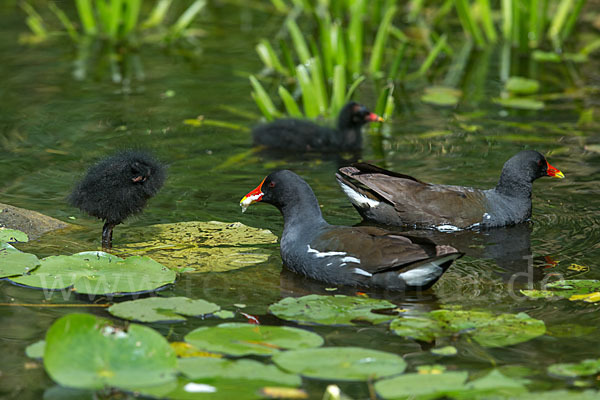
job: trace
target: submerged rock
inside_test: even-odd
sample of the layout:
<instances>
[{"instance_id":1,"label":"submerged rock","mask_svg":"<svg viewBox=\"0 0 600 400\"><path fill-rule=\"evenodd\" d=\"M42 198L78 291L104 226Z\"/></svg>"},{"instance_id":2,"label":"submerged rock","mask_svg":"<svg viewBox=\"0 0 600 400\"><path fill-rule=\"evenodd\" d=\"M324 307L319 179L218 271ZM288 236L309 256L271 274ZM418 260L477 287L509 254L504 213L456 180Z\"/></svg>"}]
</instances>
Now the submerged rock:
<instances>
[{"instance_id":1,"label":"submerged rock","mask_svg":"<svg viewBox=\"0 0 600 400\"><path fill-rule=\"evenodd\" d=\"M67 227L71 225L54 218L42 214L38 212L17 207L2 203L0 203L0 227L16 229L26 233L30 239L34 239L48 232Z\"/></svg>"}]
</instances>

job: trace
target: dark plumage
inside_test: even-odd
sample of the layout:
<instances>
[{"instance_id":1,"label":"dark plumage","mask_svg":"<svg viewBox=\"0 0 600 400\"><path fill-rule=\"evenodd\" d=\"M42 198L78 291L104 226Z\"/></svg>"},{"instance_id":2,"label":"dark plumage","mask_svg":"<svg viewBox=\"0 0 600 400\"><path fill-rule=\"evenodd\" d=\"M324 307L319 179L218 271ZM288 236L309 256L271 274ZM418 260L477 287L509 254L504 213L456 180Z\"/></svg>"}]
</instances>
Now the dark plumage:
<instances>
[{"instance_id":1,"label":"dark plumage","mask_svg":"<svg viewBox=\"0 0 600 400\"><path fill-rule=\"evenodd\" d=\"M252 132L254 144L272 149L325 152L354 151L361 150L362 144L361 127L369 122L384 121L381 117L371 112L365 107L355 102L349 102L341 110L338 117L337 128L324 127L307 120L295 119L280 119L269 123L256 126Z\"/></svg>"},{"instance_id":2,"label":"dark plumage","mask_svg":"<svg viewBox=\"0 0 600 400\"><path fill-rule=\"evenodd\" d=\"M531 216L531 198L533 181L544 176L563 178L562 172L550 165L542 154L536 151L526 150L518 153L505 163L497 186L493 189L483 190L466 187L425 183L413 177L390 171L368 164L362 163L340 169L336 175L338 182L354 206L365 220L390 225L445 229L452 229L486 228L510 225L527 221Z\"/></svg>"},{"instance_id":3,"label":"dark plumage","mask_svg":"<svg viewBox=\"0 0 600 400\"><path fill-rule=\"evenodd\" d=\"M280 210L284 219L284 228L280 244L281 256L286 267L295 272L329 284L377 288L389 290L416 290L427 289L435 283L455 259L463 255L451 246L439 246L429 240L410 237L375 227L362 226L356 227L330 225L323 219L318 202L310 186L296 174L286 169L269 174L257 188L246 195L240 203L244 210L251 204L258 201L272 204Z\"/></svg>"},{"instance_id":4,"label":"dark plumage","mask_svg":"<svg viewBox=\"0 0 600 400\"><path fill-rule=\"evenodd\" d=\"M68 198L68 203L105 222L102 235L102 247L110 249L112 242L112 232L113 228L131 215L141 212L147 201L159 191L166 179L166 167L147 152L135 150L127 150L103 159L89 168L85 176L76 186Z\"/></svg>"}]
</instances>

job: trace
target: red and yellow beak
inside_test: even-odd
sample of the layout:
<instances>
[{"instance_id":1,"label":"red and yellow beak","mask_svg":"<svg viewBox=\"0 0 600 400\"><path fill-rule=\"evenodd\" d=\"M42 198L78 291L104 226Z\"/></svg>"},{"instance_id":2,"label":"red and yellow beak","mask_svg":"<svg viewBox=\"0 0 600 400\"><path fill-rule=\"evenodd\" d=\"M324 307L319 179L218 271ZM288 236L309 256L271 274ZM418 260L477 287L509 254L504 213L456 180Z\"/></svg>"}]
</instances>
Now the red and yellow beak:
<instances>
[{"instance_id":1,"label":"red and yellow beak","mask_svg":"<svg viewBox=\"0 0 600 400\"><path fill-rule=\"evenodd\" d=\"M266 178L262 180L262 181L258 186L258 187L253 190L243 197L240 201L240 205L242 208L242 212L245 212L248 207L253 203L257 202L261 200L264 194L262 191L262 185L264 182Z\"/></svg>"},{"instance_id":2,"label":"red and yellow beak","mask_svg":"<svg viewBox=\"0 0 600 400\"><path fill-rule=\"evenodd\" d=\"M547 175L551 177L560 178L560 179L564 178L564 174L559 170L556 168L552 166L547 162Z\"/></svg>"},{"instance_id":3,"label":"red and yellow beak","mask_svg":"<svg viewBox=\"0 0 600 400\"><path fill-rule=\"evenodd\" d=\"M376 114L371 112L367 118L368 121L373 122L384 122L384 119L380 116Z\"/></svg>"}]
</instances>

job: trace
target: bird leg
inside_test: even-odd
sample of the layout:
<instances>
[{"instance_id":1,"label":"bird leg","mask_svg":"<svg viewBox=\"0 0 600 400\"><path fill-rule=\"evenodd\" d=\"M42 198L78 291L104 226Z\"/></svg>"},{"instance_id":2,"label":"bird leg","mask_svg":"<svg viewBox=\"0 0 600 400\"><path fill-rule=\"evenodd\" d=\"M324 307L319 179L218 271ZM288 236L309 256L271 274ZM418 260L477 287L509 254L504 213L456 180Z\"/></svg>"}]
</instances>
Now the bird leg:
<instances>
[{"instance_id":1,"label":"bird leg","mask_svg":"<svg viewBox=\"0 0 600 400\"><path fill-rule=\"evenodd\" d=\"M110 222L106 221L103 227L102 236L102 249L105 250L110 250L112 246L112 235L113 229L117 224Z\"/></svg>"}]
</instances>

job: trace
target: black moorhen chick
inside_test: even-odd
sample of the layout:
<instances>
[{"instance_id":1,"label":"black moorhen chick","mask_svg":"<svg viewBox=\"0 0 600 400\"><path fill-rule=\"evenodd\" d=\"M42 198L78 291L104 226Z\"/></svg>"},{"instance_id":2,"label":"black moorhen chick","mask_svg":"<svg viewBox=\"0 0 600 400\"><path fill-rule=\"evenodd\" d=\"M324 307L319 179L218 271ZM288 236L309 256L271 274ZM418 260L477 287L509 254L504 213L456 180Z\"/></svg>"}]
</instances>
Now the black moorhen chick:
<instances>
[{"instance_id":1,"label":"black moorhen chick","mask_svg":"<svg viewBox=\"0 0 600 400\"><path fill-rule=\"evenodd\" d=\"M383 122L381 117L369 111L366 107L355 102L349 102L339 112L337 129L320 126L311 121L291 118L275 120L269 123L256 126L252 132L254 145L267 147L271 149L325 152L354 151L361 150L362 144L361 127L369 122Z\"/></svg>"},{"instance_id":2,"label":"black moorhen chick","mask_svg":"<svg viewBox=\"0 0 600 400\"><path fill-rule=\"evenodd\" d=\"M146 204L147 200L154 196L161 188L166 178L166 167L148 153L136 150L125 150L104 159L89 168L86 175L76 186L68 198L70 204L89 214L105 221L102 234L102 247L109 250L112 245L112 232L113 228L131 215L142 211Z\"/></svg>"},{"instance_id":3,"label":"black moorhen chick","mask_svg":"<svg viewBox=\"0 0 600 400\"><path fill-rule=\"evenodd\" d=\"M284 217L284 228L280 243L281 256L286 267L295 272L329 284L367 287L398 291L407 290L424 290L433 285L450 265L463 254L449 246L439 246L429 240L413 238L378 228L365 226L358 227L338 226L330 225L323 219L318 202L310 186L296 174L288 170L281 170L268 175L259 186L244 197L240 203L244 211L250 204L260 201L271 204L278 208Z\"/></svg>"},{"instance_id":4,"label":"black moorhen chick","mask_svg":"<svg viewBox=\"0 0 600 400\"><path fill-rule=\"evenodd\" d=\"M497 186L493 189L483 190L466 187L425 183L415 178L383 169L370 164L360 163L341 168L336 175L338 182L354 206L364 219L383 224L449 230L496 227L520 223L530 219L532 209L531 200L533 180L546 176L564 178L563 173L549 164L543 155L536 151L526 150L518 153L505 163Z\"/></svg>"}]
</instances>

